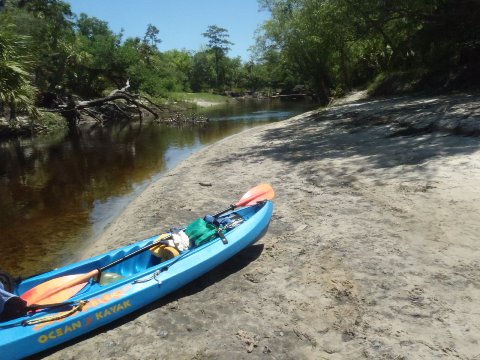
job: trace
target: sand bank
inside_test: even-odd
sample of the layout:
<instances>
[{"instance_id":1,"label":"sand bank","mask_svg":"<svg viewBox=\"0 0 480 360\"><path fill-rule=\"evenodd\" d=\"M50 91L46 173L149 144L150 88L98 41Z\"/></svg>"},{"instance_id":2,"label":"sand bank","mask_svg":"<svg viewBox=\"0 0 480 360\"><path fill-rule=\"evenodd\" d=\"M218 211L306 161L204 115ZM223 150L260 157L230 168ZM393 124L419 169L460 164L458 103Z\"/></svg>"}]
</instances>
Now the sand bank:
<instances>
[{"instance_id":1,"label":"sand bank","mask_svg":"<svg viewBox=\"0 0 480 360\"><path fill-rule=\"evenodd\" d=\"M148 308L49 355L49 359L316 359L432 359L445 358L480 359L480 138L475 136L480 122L479 96L456 95L439 97L405 97L338 105L323 111L315 111L281 122L255 128L223 140L196 153L139 196L84 256L133 242L225 207L254 185L268 181L276 190L276 210L269 232L262 240L219 268L190 285Z\"/></svg>"}]
</instances>

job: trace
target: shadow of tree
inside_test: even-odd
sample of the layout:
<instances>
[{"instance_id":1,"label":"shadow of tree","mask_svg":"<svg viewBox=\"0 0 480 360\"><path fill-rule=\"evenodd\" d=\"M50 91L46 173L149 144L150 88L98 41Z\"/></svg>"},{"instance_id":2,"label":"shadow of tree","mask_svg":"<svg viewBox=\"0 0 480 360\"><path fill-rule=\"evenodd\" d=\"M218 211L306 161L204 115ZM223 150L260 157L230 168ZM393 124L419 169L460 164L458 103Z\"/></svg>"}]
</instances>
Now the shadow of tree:
<instances>
[{"instance_id":1,"label":"shadow of tree","mask_svg":"<svg viewBox=\"0 0 480 360\"><path fill-rule=\"evenodd\" d=\"M469 154L478 150L480 145L479 137L459 136L453 131L467 119L468 123L475 122L480 128L480 109L478 96L464 95L430 98L404 97L343 105L324 110L297 121L291 121L284 126L271 129L261 135L262 144L217 160L215 164L219 166L239 159L251 163L257 163L269 159L281 162L286 173L294 171L298 165L307 163L302 174L307 176L321 169L330 176L348 178L352 171L352 166L338 167L338 160L342 160L344 164L356 165L356 171L360 172L387 169L393 173L405 171L403 165L421 165L433 158L446 157L458 154ZM400 136L397 132L408 127L420 130ZM322 165L314 164L314 160L322 160ZM435 125L441 123L443 127Z\"/></svg>"}]
</instances>

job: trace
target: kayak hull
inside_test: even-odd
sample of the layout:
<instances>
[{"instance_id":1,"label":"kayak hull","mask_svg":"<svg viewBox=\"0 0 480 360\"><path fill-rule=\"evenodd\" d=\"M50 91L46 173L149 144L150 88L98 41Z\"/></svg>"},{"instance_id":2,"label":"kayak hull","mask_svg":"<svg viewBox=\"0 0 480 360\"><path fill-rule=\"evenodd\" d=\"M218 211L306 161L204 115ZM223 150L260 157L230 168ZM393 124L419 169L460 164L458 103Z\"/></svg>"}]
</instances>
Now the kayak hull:
<instances>
[{"instance_id":1,"label":"kayak hull","mask_svg":"<svg viewBox=\"0 0 480 360\"><path fill-rule=\"evenodd\" d=\"M106 285L91 282L70 300L77 303L84 302L82 309L61 319L26 326L25 321L32 322L50 315L58 316L71 310L71 306L67 308L45 310L30 316L0 323L0 359L19 359L51 348L96 329L139 309L159 299L194 280L230 258L255 242L264 235L268 228L273 212L273 202L267 201L260 204L235 211L244 218L244 222L227 233L227 244L218 238L198 247L183 252L178 256L163 263L148 251L144 252L109 269L113 273L119 275L120 280ZM24 280L16 287L16 293L20 295L39 284L51 279L67 275L85 273L110 263L156 240L158 236L153 237L90 259Z\"/></svg>"}]
</instances>

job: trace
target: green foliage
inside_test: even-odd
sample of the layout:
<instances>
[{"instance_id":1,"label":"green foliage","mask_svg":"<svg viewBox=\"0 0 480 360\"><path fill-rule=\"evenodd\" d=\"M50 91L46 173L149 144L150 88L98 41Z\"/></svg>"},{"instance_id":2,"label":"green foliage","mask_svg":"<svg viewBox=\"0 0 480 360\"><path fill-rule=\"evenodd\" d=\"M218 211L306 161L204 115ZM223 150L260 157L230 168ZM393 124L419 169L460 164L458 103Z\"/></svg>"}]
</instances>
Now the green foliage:
<instances>
[{"instance_id":1,"label":"green foliage","mask_svg":"<svg viewBox=\"0 0 480 360\"><path fill-rule=\"evenodd\" d=\"M201 34L208 39L208 48L212 50L217 51L223 54L226 54L230 48L229 46L234 44L228 40L229 37L227 29L219 27L215 25L210 25L205 33Z\"/></svg>"},{"instance_id":2,"label":"green foliage","mask_svg":"<svg viewBox=\"0 0 480 360\"><path fill-rule=\"evenodd\" d=\"M166 76L170 77L171 81L174 85L172 91L191 91L190 75L192 71L193 67L193 58L191 53L187 51L183 50L172 50L162 53L162 58L164 66L167 71Z\"/></svg>"},{"instance_id":3,"label":"green foliage","mask_svg":"<svg viewBox=\"0 0 480 360\"><path fill-rule=\"evenodd\" d=\"M215 86L219 91L225 86L227 74L226 54L230 49L230 45L234 44L228 40L229 37L228 30L214 25L210 25L205 33L201 34L208 39L207 48L214 54L215 66Z\"/></svg>"},{"instance_id":4,"label":"green foliage","mask_svg":"<svg viewBox=\"0 0 480 360\"><path fill-rule=\"evenodd\" d=\"M66 123L63 117L57 113L47 112L40 112L39 115L37 122L47 129L52 130L66 129Z\"/></svg>"},{"instance_id":5,"label":"green foliage","mask_svg":"<svg viewBox=\"0 0 480 360\"><path fill-rule=\"evenodd\" d=\"M160 51L160 30L153 24L148 24L143 38L124 38L110 29L107 22L85 14L75 15L65 0L6 0L0 3L0 107L11 109L14 119L17 110L36 115L34 104L38 92L41 99L72 94L88 98L102 96L113 89L121 88L129 81L131 91L145 93L153 97L168 96L172 93L198 92L237 93L262 91L271 94L293 89L297 85L308 85L325 104L332 94L343 94L354 87L370 85L373 93L386 93L415 90L428 86L433 87L478 86L480 77L480 3L476 0L402 0L396 1L360 0L258 0L261 6L271 12L271 18L258 29L251 61L245 62L228 56L231 44L227 29L211 24L203 34L206 40L205 46L196 52L181 50Z\"/></svg>"},{"instance_id":6,"label":"green foliage","mask_svg":"<svg viewBox=\"0 0 480 360\"><path fill-rule=\"evenodd\" d=\"M207 40L205 47L195 53L183 50L160 51L158 47L160 30L153 24L148 24L144 37L124 38L122 33L116 34L109 27L107 22L85 14L73 15L68 3L61 0L6 0L0 13L1 28L9 30L18 43L7 61L3 61L3 83L8 78L16 79L15 92L2 83L3 104L7 101L20 110L34 111L33 103L39 98L43 106L50 106L55 98L76 95L85 98L100 97L117 88L121 88L129 81L131 91L144 93L153 97L168 96L172 93L183 93L193 91L211 93L257 91L267 87L277 87L286 84L296 85L296 81L287 79L291 73L286 69L283 55L268 56L270 63L251 62L244 64L241 59L228 57L230 45L228 30L214 25L208 27L204 35ZM281 63L275 62L282 57ZM36 89L40 92L37 98Z\"/></svg>"},{"instance_id":7,"label":"green foliage","mask_svg":"<svg viewBox=\"0 0 480 360\"><path fill-rule=\"evenodd\" d=\"M399 71L379 74L368 87L368 94L375 96L381 96L405 93L420 90L423 84L422 83L426 73L416 69L409 71Z\"/></svg>"},{"instance_id":8,"label":"green foliage","mask_svg":"<svg viewBox=\"0 0 480 360\"><path fill-rule=\"evenodd\" d=\"M211 88L215 87L216 76L215 69L215 62L214 55L208 51L198 51L193 57L193 61L191 73L191 89L195 92L199 92L206 91Z\"/></svg>"},{"instance_id":9,"label":"green foliage","mask_svg":"<svg viewBox=\"0 0 480 360\"><path fill-rule=\"evenodd\" d=\"M358 0L260 0L261 5L272 13L272 18L264 24L257 38L257 48L266 55L276 51L284 55L296 78L308 80L323 101L327 101L330 89L347 90L375 79L377 84L383 79L392 85L385 84L387 88L396 88L393 83L405 81L405 88L418 88L408 79L416 68L422 75L422 81L415 81L421 86L429 83L438 87L446 83L453 73L458 78L465 78L465 72L471 74L471 78L479 79L480 71L476 70L480 55L480 2L473 0L402 0L398 1Z\"/></svg>"},{"instance_id":10,"label":"green foliage","mask_svg":"<svg viewBox=\"0 0 480 360\"><path fill-rule=\"evenodd\" d=\"M72 42L68 43L68 55L62 83L56 86L62 85L67 92L72 92L85 97L91 97L101 95L103 91L113 83L118 86L125 82L124 75L124 64L118 61L118 52L121 36L113 33L108 27L107 23L96 18L87 16L86 14L81 14L75 24L75 36Z\"/></svg>"},{"instance_id":11,"label":"green foliage","mask_svg":"<svg viewBox=\"0 0 480 360\"><path fill-rule=\"evenodd\" d=\"M28 71L30 64L27 56L24 55L27 39L26 37L20 37L16 35L7 27L0 29L0 107L8 106L10 110L10 120L15 122L17 109L26 111L33 117L37 117L38 113L34 105L34 97L36 93L36 88L31 84Z\"/></svg>"},{"instance_id":12,"label":"green foliage","mask_svg":"<svg viewBox=\"0 0 480 360\"><path fill-rule=\"evenodd\" d=\"M15 25L16 33L20 35L28 36L31 40L29 48L30 55L32 56L33 72L35 75L35 84L39 89L47 91L55 91L56 87L62 83L66 63L68 56L65 45L69 43L74 39L74 35L72 27L73 15L68 4L62 1L56 0L42 0L22 1L10 2L4 14L5 20Z\"/></svg>"},{"instance_id":13,"label":"green foliage","mask_svg":"<svg viewBox=\"0 0 480 360\"><path fill-rule=\"evenodd\" d=\"M161 40L158 38L159 30L157 27L149 23L143 40L143 41L151 47L157 50L157 44L161 43Z\"/></svg>"}]
</instances>

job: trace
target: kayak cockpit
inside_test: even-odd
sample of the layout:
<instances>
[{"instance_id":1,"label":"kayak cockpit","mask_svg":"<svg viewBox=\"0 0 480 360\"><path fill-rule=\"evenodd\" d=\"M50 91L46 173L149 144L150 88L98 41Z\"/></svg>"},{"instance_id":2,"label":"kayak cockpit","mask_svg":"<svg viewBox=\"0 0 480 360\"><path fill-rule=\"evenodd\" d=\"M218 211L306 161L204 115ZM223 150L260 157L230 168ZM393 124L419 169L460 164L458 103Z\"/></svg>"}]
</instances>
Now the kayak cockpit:
<instances>
[{"instance_id":1,"label":"kayak cockpit","mask_svg":"<svg viewBox=\"0 0 480 360\"><path fill-rule=\"evenodd\" d=\"M63 276L87 273L95 269L100 269L106 265L111 264L157 241L160 236L155 236L138 243L118 249L62 269L64 271L57 271L53 273L38 276L30 279L26 279L17 286L16 293L20 295L25 293L39 284L50 280L48 275L58 278ZM163 263L167 266L173 259L165 260L149 251L143 251L132 257L124 260L102 272L100 277L99 282L93 282L82 291L79 294L85 291L93 291L95 288L100 289L111 284L118 283L124 280L141 276L145 273L149 273L149 269L156 267ZM225 217L234 216L241 219L242 224L257 212L254 208L262 207L263 203L256 206L245 208L223 215ZM198 246L194 245L189 249L183 251L180 255L183 258L193 251L194 252L208 245L208 243ZM225 234L227 235L234 230L236 226L226 230Z\"/></svg>"}]
</instances>

